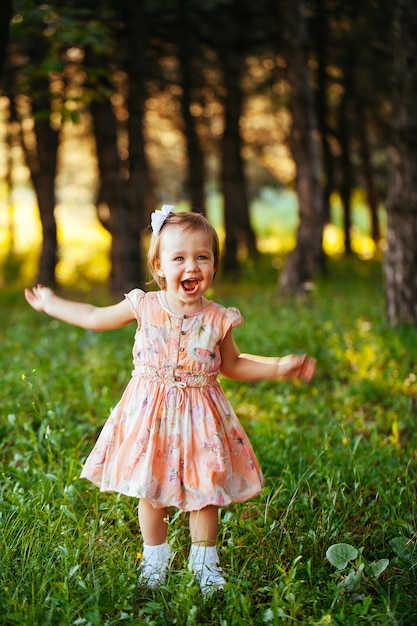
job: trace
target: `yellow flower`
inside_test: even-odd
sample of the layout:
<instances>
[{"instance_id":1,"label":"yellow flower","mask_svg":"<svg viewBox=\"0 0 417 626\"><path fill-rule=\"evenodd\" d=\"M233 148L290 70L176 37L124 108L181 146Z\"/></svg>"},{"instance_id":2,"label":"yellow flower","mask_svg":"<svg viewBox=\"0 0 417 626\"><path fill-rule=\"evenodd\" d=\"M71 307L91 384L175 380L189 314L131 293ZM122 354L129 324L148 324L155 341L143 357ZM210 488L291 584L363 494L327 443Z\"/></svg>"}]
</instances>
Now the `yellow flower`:
<instances>
[{"instance_id":1,"label":"yellow flower","mask_svg":"<svg viewBox=\"0 0 417 626\"><path fill-rule=\"evenodd\" d=\"M138 561L142 559L142 554L141 552L137 552L136 557L136 558Z\"/></svg>"}]
</instances>

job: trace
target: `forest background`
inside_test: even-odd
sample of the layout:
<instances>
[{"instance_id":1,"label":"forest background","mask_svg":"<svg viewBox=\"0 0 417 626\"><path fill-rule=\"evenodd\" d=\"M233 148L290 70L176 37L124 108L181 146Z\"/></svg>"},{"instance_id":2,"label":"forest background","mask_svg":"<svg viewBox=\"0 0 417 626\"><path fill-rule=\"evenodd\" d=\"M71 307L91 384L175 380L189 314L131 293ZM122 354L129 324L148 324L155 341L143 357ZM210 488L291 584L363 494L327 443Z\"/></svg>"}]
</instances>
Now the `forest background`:
<instances>
[{"instance_id":1,"label":"forest background","mask_svg":"<svg viewBox=\"0 0 417 626\"><path fill-rule=\"evenodd\" d=\"M1 130L1 330L2 412L0 428L1 500L0 624L109 624L113 623L194 624L414 624L417 618L415 590L417 559L415 518L417 359L417 106L417 7L412 0L359 0L205 1L34 2L5 0L0 4ZM222 514L222 549L230 585L222 602L203 602L182 568L187 550L182 516L170 519L170 537L176 554L173 575L159 594L138 594L136 580L138 536L133 502L100 494L77 479L80 465L128 374L130 331L100 337L42 318L23 306L21 287L36 280L103 303L146 281L145 256L150 212L164 203L208 213L222 239L223 264L215 286L216 298L242 309L246 322L238 338L243 349L272 354L302 349L318 357L318 376L311 387L262 384L247 387L228 380L223 383L255 446L267 478L261 498Z\"/></svg>"},{"instance_id":2,"label":"forest background","mask_svg":"<svg viewBox=\"0 0 417 626\"><path fill-rule=\"evenodd\" d=\"M332 223L335 198L342 211L344 252L351 253L353 232L352 204L355 197L362 197L369 210L369 234L378 250L381 237L380 206L388 212L384 269L389 321L415 322L417 309L415 177L415 124L416 78L413 71L415 10L412 2L369 1L261 2L212 1L204 2L101 2L99 13L94 2L36 3L21 1L2 3L0 60L2 65L3 197L9 209L6 217L12 225L3 237L3 258L13 240L13 193L24 162L36 197L42 228L42 245L37 279L54 286L59 250L55 208L66 205L74 216L76 204L94 205L99 222L111 234L110 275L112 292L119 294L145 280L143 254L146 243L143 233L149 222L149 213L162 202L182 204L205 213L218 197L217 221L224 235L223 268L226 274L238 276L240 258L256 259L258 251L255 200L268 198L270 231L279 230L279 192L293 188L297 201L295 243L278 278L281 294L303 293L326 264L325 230Z\"/></svg>"}]
</instances>

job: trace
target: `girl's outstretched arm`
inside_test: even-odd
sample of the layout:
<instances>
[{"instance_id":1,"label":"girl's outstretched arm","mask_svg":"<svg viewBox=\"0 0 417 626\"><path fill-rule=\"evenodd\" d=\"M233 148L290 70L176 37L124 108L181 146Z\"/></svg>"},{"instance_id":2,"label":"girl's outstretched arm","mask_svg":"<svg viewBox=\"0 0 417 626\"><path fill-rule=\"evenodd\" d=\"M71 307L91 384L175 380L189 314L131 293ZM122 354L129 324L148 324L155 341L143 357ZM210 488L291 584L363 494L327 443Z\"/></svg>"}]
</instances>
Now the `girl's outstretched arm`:
<instances>
[{"instance_id":1,"label":"girl's outstretched arm","mask_svg":"<svg viewBox=\"0 0 417 626\"><path fill-rule=\"evenodd\" d=\"M286 379L293 379L298 378L309 383L314 376L315 370L316 360L306 355L287 355L283 357L267 357L241 353L235 343L233 338L232 329L230 329L225 337L220 348L222 360L221 368L221 373L229 378L251 382L263 380Z\"/></svg>"},{"instance_id":2,"label":"girl's outstretched arm","mask_svg":"<svg viewBox=\"0 0 417 626\"><path fill-rule=\"evenodd\" d=\"M94 331L101 331L119 328L126 325L134 320L133 310L129 302L125 299L117 304L103 307L99 307L89 304L67 300L58 296L50 289L41 285L38 285L32 289L25 289L25 298L32 308L40 312L44 312L50 316L70 324Z\"/></svg>"}]
</instances>

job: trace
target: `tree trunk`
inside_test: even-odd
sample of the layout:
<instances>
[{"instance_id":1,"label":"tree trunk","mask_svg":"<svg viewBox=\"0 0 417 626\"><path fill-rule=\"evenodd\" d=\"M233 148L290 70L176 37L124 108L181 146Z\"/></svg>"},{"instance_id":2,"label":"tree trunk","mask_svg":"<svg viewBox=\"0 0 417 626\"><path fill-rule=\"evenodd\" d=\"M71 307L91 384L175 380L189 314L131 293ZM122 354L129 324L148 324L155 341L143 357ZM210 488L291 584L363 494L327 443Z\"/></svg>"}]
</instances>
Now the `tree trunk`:
<instances>
[{"instance_id":1,"label":"tree trunk","mask_svg":"<svg viewBox=\"0 0 417 626\"><path fill-rule=\"evenodd\" d=\"M56 285L57 241L57 234L55 217L54 213L56 201L55 190L55 183L57 164L58 132L51 127L50 119L49 83L47 78L40 77L31 84L32 102L32 111L34 118L34 130L36 141L35 145L24 141L23 142L26 157L37 199L43 237L38 269L37 281L43 284L52 286Z\"/></svg>"},{"instance_id":2,"label":"tree trunk","mask_svg":"<svg viewBox=\"0 0 417 626\"><path fill-rule=\"evenodd\" d=\"M372 164L366 120L364 111L359 102L357 100L356 111L356 121L359 150L359 154L364 182L367 195L367 200L370 214L371 230L371 234L373 241L377 244L381 239L378 213L379 201L377 187L375 180L374 168Z\"/></svg>"},{"instance_id":3,"label":"tree trunk","mask_svg":"<svg viewBox=\"0 0 417 626\"><path fill-rule=\"evenodd\" d=\"M149 206L152 195L152 188L145 148L144 119L147 93L146 88L146 54L147 38L146 19L142 3L128 3L128 19L127 56L126 67L129 79L129 89L127 103L129 116L128 123L129 149L129 194L130 216L129 222L131 239L130 248L132 273L136 276L136 281L144 281L144 272L141 260L142 256L141 233L148 224L148 219L151 207Z\"/></svg>"},{"instance_id":4,"label":"tree trunk","mask_svg":"<svg viewBox=\"0 0 417 626\"><path fill-rule=\"evenodd\" d=\"M192 65L196 58L193 32L190 17L191 8L188 0L179 0L179 54L181 70L181 84L182 88L181 105L185 128L185 134L188 160L187 165L188 172L187 183L192 209L204 214L206 213L205 200L205 185L204 154L200 144L195 119L191 112L193 80L193 70Z\"/></svg>"},{"instance_id":5,"label":"tree trunk","mask_svg":"<svg viewBox=\"0 0 417 626\"><path fill-rule=\"evenodd\" d=\"M0 79L1 77L4 64L7 54L7 49L9 38L9 28L10 22L12 15L12 0L3 0L0 4Z\"/></svg>"},{"instance_id":6,"label":"tree trunk","mask_svg":"<svg viewBox=\"0 0 417 626\"><path fill-rule=\"evenodd\" d=\"M299 223L295 247L289 256L279 279L279 290L282 295L304 294L306 289L322 265L322 239L324 218L323 211L323 196L320 181L320 163L317 127L312 86L308 67L306 6L304 0L288 0L287 5L287 16L289 28L287 45L288 75L291 92L290 109L293 117L290 141L292 153L297 169L296 186L299 208Z\"/></svg>"},{"instance_id":7,"label":"tree trunk","mask_svg":"<svg viewBox=\"0 0 417 626\"><path fill-rule=\"evenodd\" d=\"M239 270L238 255L240 245L244 245L250 258L254 258L257 254L256 238L250 223L249 205L242 153L242 142L240 130L240 121L242 110L242 93L240 84L242 67L243 62L239 50L240 28L245 28L239 24L244 17L238 2L234 2L231 6L224 9L225 20L223 26L224 35L228 35L221 50L221 57L226 93L224 100L224 130L221 147L221 177L224 201L225 239L225 248L223 260L224 273L237 276Z\"/></svg>"},{"instance_id":8,"label":"tree trunk","mask_svg":"<svg viewBox=\"0 0 417 626\"><path fill-rule=\"evenodd\" d=\"M323 215L324 223L331 222L331 194L333 190L334 182L334 171L333 156L331 151L329 139L328 116L328 87L327 74L328 54L327 50L328 30L328 20L326 12L326 0L317 0L316 36L315 37L316 42L318 66L317 75L317 116L318 126L320 133L323 158L324 179L323 190Z\"/></svg>"},{"instance_id":9,"label":"tree trunk","mask_svg":"<svg viewBox=\"0 0 417 626\"><path fill-rule=\"evenodd\" d=\"M100 188L98 196L98 213L102 203L108 206L109 215L107 226L111 234L111 276L110 285L112 293L119 295L129 291L133 286L129 270L129 245L130 241L128 217L128 210L125 191L125 183L121 176L120 163L117 146L117 126L111 103L108 99L93 100L90 108L92 116L97 150L98 165L100 174Z\"/></svg>"},{"instance_id":10,"label":"tree trunk","mask_svg":"<svg viewBox=\"0 0 417 626\"><path fill-rule=\"evenodd\" d=\"M390 324L406 323L417 324L417 140L417 118L416 113L417 91L417 40L415 36L417 29L417 5L414 0L398 0L395 7L393 25L392 113L391 124L391 138L388 154L388 189L386 205L387 213L387 248L384 260L387 306L387 316Z\"/></svg>"},{"instance_id":11,"label":"tree trunk","mask_svg":"<svg viewBox=\"0 0 417 626\"><path fill-rule=\"evenodd\" d=\"M351 237L352 220L351 213L351 200L353 184L353 168L351 160L351 149L353 118L352 104L355 98L354 90L356 65L356 47L351 35L347 42L346 58L342 64L343 76L343 94L340 102L338 118L338 138L341 152L340 159L340 178L339 185L340 197L343 210L344 226L344 236L345 252L348 256L352 252ZM353 31L358 13L358 4L356 0L348 6L348 15L350 27L350 34Z\"/></svg>"},{"instance_id":12,"label":"tree trunk","mask_svg":"<svg viewBox=\"0 0 417 626\"><path fill-rule=\"evenodd\" d=\"M351 122L349 112L349 94L347 82L345 84L345 90L339 110L339 130L338 135L341 152L340 159L340 181L339 186L340 196L343 212L344 238L345 254L349 255L352 251L351 238L351 230L352 224L351 209L352 179L352 167L350 155L351 133ZM345 81L350 80L346 76Z\"/></svg>"}]
</instances>

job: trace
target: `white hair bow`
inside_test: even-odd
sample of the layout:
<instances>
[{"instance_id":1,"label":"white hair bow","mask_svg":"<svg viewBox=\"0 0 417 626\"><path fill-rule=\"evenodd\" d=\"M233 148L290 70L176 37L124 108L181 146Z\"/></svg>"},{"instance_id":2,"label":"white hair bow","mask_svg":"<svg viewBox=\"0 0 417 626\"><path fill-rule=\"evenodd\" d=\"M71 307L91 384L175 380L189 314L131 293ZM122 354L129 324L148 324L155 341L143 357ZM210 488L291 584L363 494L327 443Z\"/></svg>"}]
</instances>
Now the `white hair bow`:
<instances>
[{"instance_id":1,"label":"white hair bow","mask_svg":"<svg viewBox=\"0 0 417 626\"><path fill-rule=\"evenodd\" d=\"M151 214L151 224L152 230L154 235L158 235L169 214L175 207L171 205L162 205L161 210L157 210Z\"/></svg>"}]
</instances>

